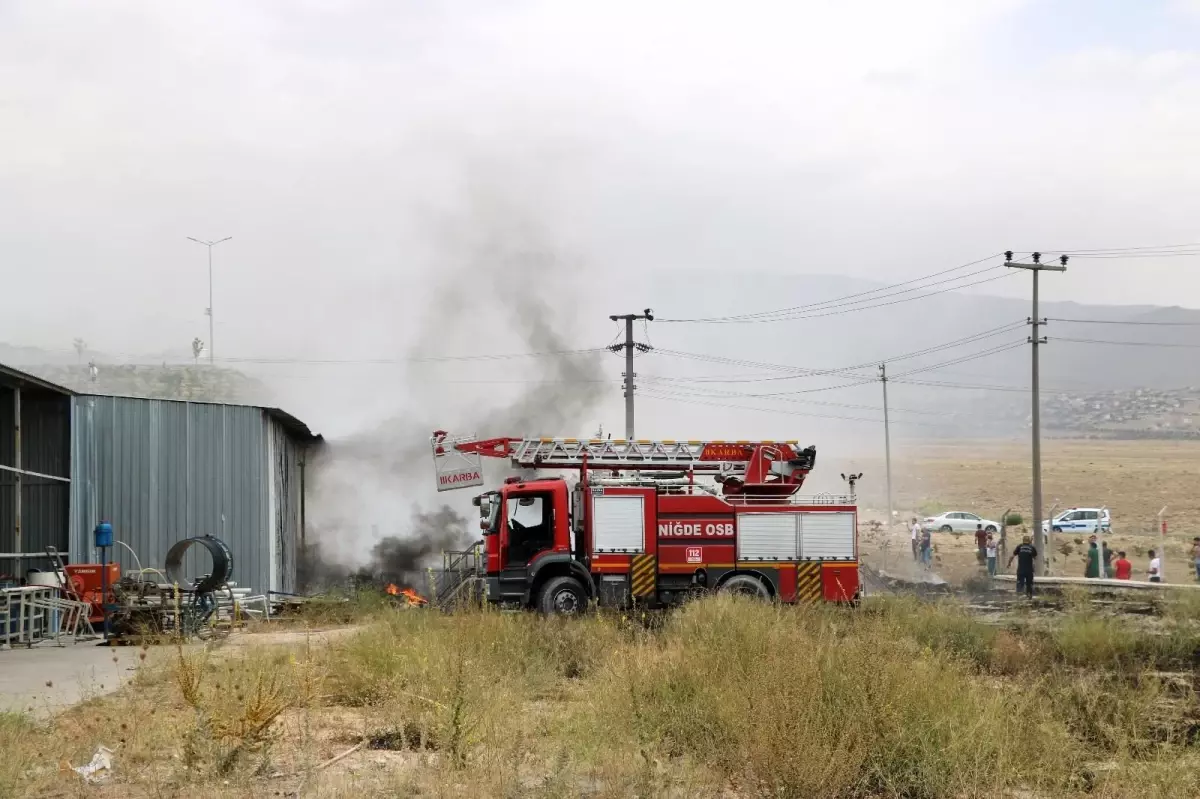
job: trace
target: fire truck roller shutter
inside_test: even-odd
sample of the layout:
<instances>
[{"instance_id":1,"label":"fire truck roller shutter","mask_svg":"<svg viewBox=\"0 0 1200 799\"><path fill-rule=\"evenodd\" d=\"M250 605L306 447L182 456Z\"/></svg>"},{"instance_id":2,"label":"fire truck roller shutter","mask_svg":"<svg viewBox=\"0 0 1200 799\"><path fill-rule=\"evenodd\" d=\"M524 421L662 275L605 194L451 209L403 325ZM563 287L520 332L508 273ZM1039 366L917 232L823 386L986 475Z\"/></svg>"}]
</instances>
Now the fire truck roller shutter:
<instances>
[{"instance_id":1,"label":"fire truck roller shutter","mask_svg":"<svg viewBox=\"0 0 1200 799\"><path fill-rule=\"evenodd\" d=\"M787 512L753 512L737 514L737 557L739 561L795 561L798 556L798 548L799 514Z\"/></svg>"},{"instance_id":2,"label":"fire truck roller shutter","mask_svg":"<svg viewBox=\"0 0 1200 799\"><path fill-rule=\"evenodd\" d=\"M807 560L839 560L852 561L855 557L855 513L846 511L834 511L830 512L806 512L800 515L800 558Z\"/></svg>"},{"instance_id":3,"label":"fire truck roller shutter","mask_svg":"<svg viewBox=\"0 0 1200 799\"><path fill-rule=\"evenodd\" d=\"M642 553L645 547L645 514L644 497L640 495L604 495L592 497L592 519L593 554L610 553Z\"/></svg>"}]
</instances>

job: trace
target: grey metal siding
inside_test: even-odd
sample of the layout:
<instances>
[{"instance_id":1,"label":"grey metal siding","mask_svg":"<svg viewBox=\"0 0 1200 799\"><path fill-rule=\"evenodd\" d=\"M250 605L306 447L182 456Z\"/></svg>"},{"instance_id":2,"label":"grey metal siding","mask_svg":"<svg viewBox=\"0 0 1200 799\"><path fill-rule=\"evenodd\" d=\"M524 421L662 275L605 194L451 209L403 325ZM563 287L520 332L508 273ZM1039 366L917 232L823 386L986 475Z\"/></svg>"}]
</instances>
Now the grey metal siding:
<instances>
[{"instance_id":1,"label":"grey metal siding","mask_svg":"<svg viewBox=\"0 0 1200 799\"><path fill-rule=\"evenodd\" d=\"M39 389L22 390L22 469L49 475L69 477L70 451L69 447L70 403L69 397ZM69 510L70 492L68 483L25 475L22 482L22 552L42 552L50 544L65 552L69 539ZM15 552L15 499L16 477L12 472L0 471L0 552ZM15 466L14 391L0 387L0 465ZM32 565L42 567L44 563L25 563L22 568ZM5 570L13 564L0 564L0 570Z\"/></svg>"},{"instance_id":2,"label":"grey metal siding","mask_svg":"<svg viewBox=\"0 0 1200 799\"><path fill-rule=\"evenodd\" d=\"M178 540L207 533L223 539L234 553L234 581L257 592L292 589L296 567L284 543L274 586L270 581L272 552L279 556L279 535L269 522L269 483L272 477L268 439L282 435L285 444L277 449L295 458L300 447L263 409L254 407L94 396L75 397L73 513L73 543L91 559L91 530L102 519L113 523L117 539L135 549L144 567L162 568L167 550ZM197 552L198 562L186 564L191 575L204 572L208 555ZM126 570L135 566L132 556L120 546L114 552ZM298 507L298 496L286 491L286 500Z\"/></svg>"},{"instance_id":3,"label":"grey metal siding","mask_svg":"<svg viewBox=\"0 0 1200 799\"><path fill-rule=\"evenodd\" d=\"M301 473L301 460L304 451L277 421L268 418L267 423L270 436L271 477L272 485L268 495L273 505L269 514L273 525L273 541L276 570L283 591L291 592L296 590L297 563L300 546L300 507L303 488Z\"/></svg>"}]
</instances>

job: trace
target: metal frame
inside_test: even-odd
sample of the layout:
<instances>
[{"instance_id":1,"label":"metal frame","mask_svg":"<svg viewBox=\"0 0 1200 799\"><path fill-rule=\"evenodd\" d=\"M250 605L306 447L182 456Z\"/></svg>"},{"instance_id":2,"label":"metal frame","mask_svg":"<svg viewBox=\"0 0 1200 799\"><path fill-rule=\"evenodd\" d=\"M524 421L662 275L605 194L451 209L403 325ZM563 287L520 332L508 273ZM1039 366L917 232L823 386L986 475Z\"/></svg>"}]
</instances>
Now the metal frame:
<instances>
[{"instance_id":1,"label":"metal frame","mask_svg":"<svg viewBox=\"0 0 1200 799\"><path fill-rule=\"evenodd\" d=\"M42 473L22 468L22 392L21 383L26 381L18 377L12 386L13 396L13 419L14 441L13 466L0 465L0 470L14 474L14 534L13 545L16 553L0 553L0 560L15 560L19 564L25 560L47 558L46 553L22 553L22 497L25 477L51 480L71 484L71 478ZM33 380L37 385L51 386Z\"/></svg>"}]
</instances>

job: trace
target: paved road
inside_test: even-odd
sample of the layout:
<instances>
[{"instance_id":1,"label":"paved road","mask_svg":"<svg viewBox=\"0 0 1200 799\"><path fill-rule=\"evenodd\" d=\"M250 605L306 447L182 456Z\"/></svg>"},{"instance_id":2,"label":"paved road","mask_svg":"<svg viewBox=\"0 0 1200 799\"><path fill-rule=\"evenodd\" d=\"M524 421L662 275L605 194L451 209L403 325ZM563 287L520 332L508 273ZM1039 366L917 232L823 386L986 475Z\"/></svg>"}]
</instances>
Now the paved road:
<instances>
[{"instance_id":1,"label":"paved road","mask_svg":"<svg viewBox=\"0 0 1200 799\"><path fill-rule=\"evenodd\" d=\"M140 648L134 647L111 647L97 646L95 640L58 647L41 643L32 649L18 648L0 652L0 711L25 712L40 718L45 718L75 703L114 691L133 678L139 659Z\"/></svg>"}]
</instances>

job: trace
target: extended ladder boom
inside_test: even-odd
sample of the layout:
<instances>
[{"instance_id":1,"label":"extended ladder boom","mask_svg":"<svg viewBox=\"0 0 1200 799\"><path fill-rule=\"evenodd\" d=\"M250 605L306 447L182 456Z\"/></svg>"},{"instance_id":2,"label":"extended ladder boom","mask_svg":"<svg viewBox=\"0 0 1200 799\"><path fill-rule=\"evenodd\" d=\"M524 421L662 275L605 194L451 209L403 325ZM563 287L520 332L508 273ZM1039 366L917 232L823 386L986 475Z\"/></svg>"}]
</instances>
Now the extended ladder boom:
<instances>
[{"instance_id":1,"label":"extended ladder boom","mask_svg":"<svg viewBox=\"0 0 1200 799\"><path fill-rule=\"evenodd\" d=\"M724 464L748 463L759 447L776 449L776 460L795 461L800 451L797 442L764 442L612 440L544 439L522 439L514 445L511 457L514 465L525 468L571 468L585 465L606 468L650 470L655 469L691 469L698 472L720 472Z\"/></svg>"},{"instance_id":2,"label":"extended ladder boom","mask_svg":"<svg viewBox=\"0 0 1200 799\"><path fill-rule=\"evenodd\" d=\"M771 493L791 493L798 489L815 462L815 447L800 448L797 441L736 441L620 440L552 438L498 438L477 440L472 437L451 437L443 431L435 431L431 441L440 490L483 484L479 457L508 457L514 467L530 469L567 469L682 470L716 474L728 493L763 493L759 489L771 486Z\"/></svg>"}]
</instances>

